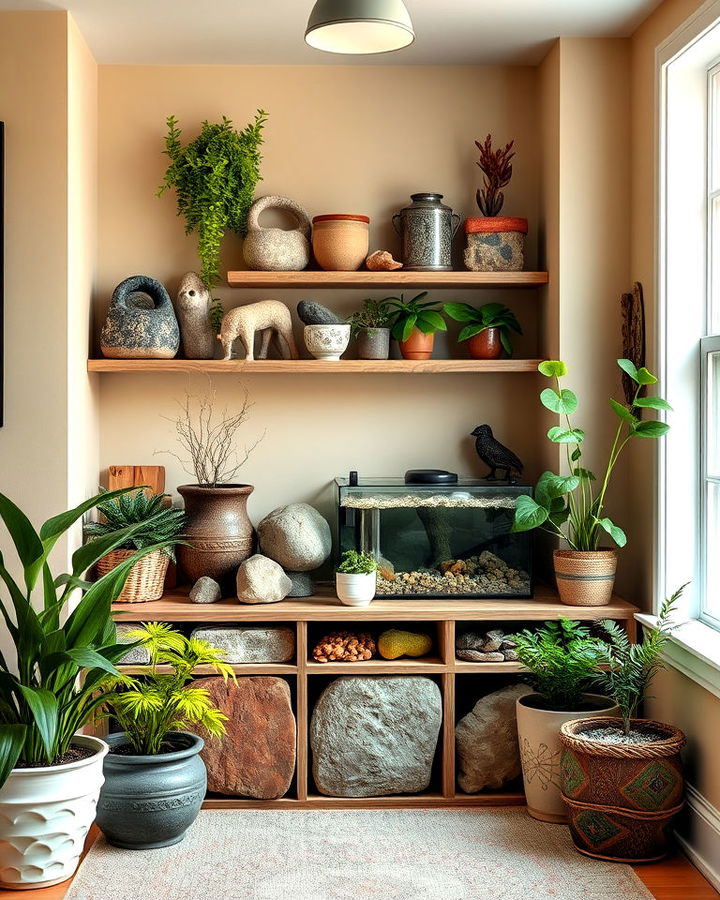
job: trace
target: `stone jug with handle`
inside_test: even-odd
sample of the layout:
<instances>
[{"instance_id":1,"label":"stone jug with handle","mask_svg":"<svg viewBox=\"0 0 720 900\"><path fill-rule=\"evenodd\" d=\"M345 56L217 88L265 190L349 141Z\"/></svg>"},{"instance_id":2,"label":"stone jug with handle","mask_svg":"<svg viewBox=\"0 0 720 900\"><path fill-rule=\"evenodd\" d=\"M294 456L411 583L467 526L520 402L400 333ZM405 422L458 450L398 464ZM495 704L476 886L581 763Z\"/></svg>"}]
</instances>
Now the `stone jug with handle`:
<instances>
[{"instance_id":1,"label":"stone jug with handle","mask_svg":"<svg viewBox=\"0 0 720 900\"><path fill-rule=\"evenodd\" d=\"M299 271L306 268L310 260L310 245L309 240L311 228L310 218L302 207L291 199L278 196L265 196L254 202L248 213L247 232L243 246L244 259L249 269L265 271ZM276 227L262 227L259 223L260 214L271 209L289 213L294 220L296 227L289 230Z\"/></svg>"},{"instance_id":2,"label":"stone jug with handle","mask_svg":"<svg viewBox=\"0 0 720 900\"><path fill-rule=\"evenodd\" d=\"M452 270L452 240L462 218L441 202L444 195L433 192L422 192L411 195L412 204L393 216L393 226L402 239L402 258L405 270L424 271L445 271Z\"/></svg>"}]
</instances>

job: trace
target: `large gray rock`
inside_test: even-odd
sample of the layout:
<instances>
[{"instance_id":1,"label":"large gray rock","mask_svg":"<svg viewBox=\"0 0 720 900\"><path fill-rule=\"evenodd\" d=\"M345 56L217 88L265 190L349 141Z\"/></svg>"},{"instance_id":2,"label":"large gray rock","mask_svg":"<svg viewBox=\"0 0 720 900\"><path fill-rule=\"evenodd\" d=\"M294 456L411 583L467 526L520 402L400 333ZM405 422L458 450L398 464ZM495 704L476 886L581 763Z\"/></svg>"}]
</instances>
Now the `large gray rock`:
<instances>
[{"instance_id":1,"label":"large gray rock","mask_svg":"<svg viewBox=\"0 0 720 900\"><path fill-rule=\"evenodd\" d=\"M344 320L327 307L314 301L301 300L297 306L297 314L301 321L306 325L323 325L342 324Z\"/></svg>"},{"instance_id":2,"label":"large gray rock","mask_svg":"<svg viewBox=\"0 0 720 900\"><path fill-rule=\"evenodd\" d=\"M238 600L244 603L267 603L278 602L287 596L293 583L285 574L280 565L267 557L260 554L255 554L241 564L238 570L236 578L236 584Z\"/></svg>"},{"instance_id":3,"label":"large gray rock","mask_svg":"<svg viewBox=\"0 0 720 900\"><path fill-rule=\"evenodd\" d=\"M192 603L213 603L219 601L222 595L220 586L216 580L208 576L201 576L195 583L190 591L189 596Z\"/></svg>"},{"instance_id":4,"label":"large gray rock","mask_svg":"<svg viewBox=\"0 0 720 900\"><path fill-rule=\"evenodd\" d=\"M505 687L480 699L471 711L459 721L456 727L456 754L459 786L465 793L475 793L487 788L497 789L521 775L521 769L515 709L516 700L532 692L531 688L521 683Z\"/></svg>"},{"instance_id":5,"label":"large gray rock","mask_svg":"<svg viewBox=\"0 0 720 900\"><path fill-rule=\"evenodd\" d=\"M150 661L150 655L149 650L145 647L136 647L131 650L119 661L121 665L147 665ZM118 643L133 643L134 639L127 636L128 632L138 627L138 623L118 623L116 627Z\"/></svg>"},{"instance_id":6,"label":"large gray rock","mask_svg":"<svg viewBox=\"0 0 720 900\"><path fill-rule=\"evenodd\" d=\"M295 633L290 627L234 627L221 625L196 628L191 636L206 641L225 652L225 661L231 664L254 663L282 663L293 659L295 654Z\"/></svg>"},{"instance_id":7,"label":"large gray rock","mask_svg":"<svg viewBox=\"0 0 720 900\"><path fill-rule=\"evenodd\" d=\"M319 512L307 503L295 503L274 509L258 524L257 531L260 551L281 565L285 569L295 572L303 572L315 569L327 559L332 549L332 542L330 528L327 522Z\"/></svg>"},{"instance_id":8,"label":"large gray rock","mask_svg":"<svg viewBox=\"0 0 720 900\"><path fill-rule=\"evenodd\" d=\"M325 795L345 797L365 797L419 792L428 788L442 717L441 691L430 678L419 676L350 676L336 679L323 691L313 711L310 732L314 777L318 790Z\"/></svg>"}]
</instances>

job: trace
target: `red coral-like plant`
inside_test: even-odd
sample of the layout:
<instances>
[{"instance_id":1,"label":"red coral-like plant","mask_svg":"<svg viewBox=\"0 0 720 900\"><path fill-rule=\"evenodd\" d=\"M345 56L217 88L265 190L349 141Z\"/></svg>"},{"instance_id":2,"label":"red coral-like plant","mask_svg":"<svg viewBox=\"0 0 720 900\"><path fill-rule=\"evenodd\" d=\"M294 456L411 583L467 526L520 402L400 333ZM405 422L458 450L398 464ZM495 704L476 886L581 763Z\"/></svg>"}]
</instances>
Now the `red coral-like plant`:
<instances>
[{"instance_id":1,"label":"red coral-like plant","mask_svg":"<svg viewBox=\"0 0 720 900\"><path fill-rule=\"evenodd\" d=\"M491 134L488 134L484 142L474 141L480 153L480 158L477 164L483 172L485 177L482 188L477 190L476 199L481 213L486 217L496 217L500 212L504 202L504 195L501 189L507 186L511 179L513 171L511 161L515 154L513 150L514 140L507 144L504 148L493 151Z\"/></svg>"}]
</instances>

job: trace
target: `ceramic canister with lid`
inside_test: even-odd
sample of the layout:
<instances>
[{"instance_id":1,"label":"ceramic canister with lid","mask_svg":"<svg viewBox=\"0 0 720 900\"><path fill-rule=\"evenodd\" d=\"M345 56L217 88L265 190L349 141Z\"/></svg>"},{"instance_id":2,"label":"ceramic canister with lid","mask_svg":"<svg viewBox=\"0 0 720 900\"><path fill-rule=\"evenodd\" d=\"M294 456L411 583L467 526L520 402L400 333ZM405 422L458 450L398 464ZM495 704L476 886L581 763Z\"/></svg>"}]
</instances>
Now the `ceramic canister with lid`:
<instances>
[{"instance_id":1,"label":"ceramic canister with lid","mask_svg":"<svg viewBox=\"0 0 720 900\"><path fill-rule=\"evenodd\" d=\"M411 195L412 204L393 216L393 224L402 241L402 258L405 269L420 271L443 271L452 270L452 240L462 218L442 202L443 195L435 192L424 192Z\"/></svg>"}]
</instances>

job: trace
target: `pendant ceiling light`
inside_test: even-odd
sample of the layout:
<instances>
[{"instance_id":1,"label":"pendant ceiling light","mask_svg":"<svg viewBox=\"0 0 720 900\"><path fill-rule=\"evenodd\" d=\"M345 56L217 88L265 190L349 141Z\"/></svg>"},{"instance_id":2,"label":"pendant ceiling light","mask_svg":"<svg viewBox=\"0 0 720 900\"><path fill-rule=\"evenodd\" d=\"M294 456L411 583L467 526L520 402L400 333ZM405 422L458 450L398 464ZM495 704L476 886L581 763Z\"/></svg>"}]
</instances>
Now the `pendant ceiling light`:
<instances>
[{"instance_id":1,"label":"pendant ceiling light","mask_svg":"<svg viewBox=\"0 0 720 900\"><path fill-rule=\"evenodd\" d=\"M390 52L407 46L413 42L415 37L410 16L402 0L317 0L309 18L305 39L310 46L324 51L342 54L368 54Z\"/></svg>"}]
</instances>

